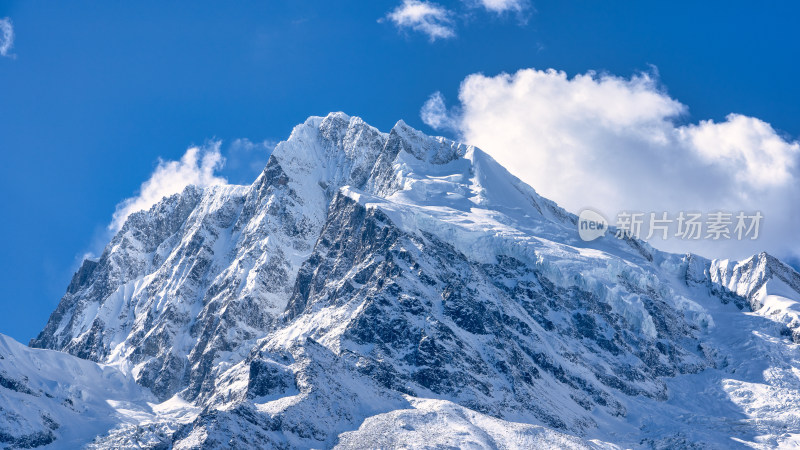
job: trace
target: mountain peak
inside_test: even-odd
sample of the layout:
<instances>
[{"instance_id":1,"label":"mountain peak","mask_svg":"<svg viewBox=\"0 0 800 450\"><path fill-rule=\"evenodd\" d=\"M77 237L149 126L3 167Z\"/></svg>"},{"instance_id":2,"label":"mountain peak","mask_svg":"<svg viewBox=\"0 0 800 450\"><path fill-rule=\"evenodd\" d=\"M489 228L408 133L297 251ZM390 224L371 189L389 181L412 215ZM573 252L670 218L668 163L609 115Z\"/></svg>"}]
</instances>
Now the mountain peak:
<instances>
[{"instance_id":1,"label":"mountain peak","mask_svg":"<svg viewBox=\"0 0 800 450\"><path fill-rule=\"evenodd\" d=\"M84 263L34 345L54 349L110 366L152 392L160 404L116 402L131 426L121 423L92 444L101 447L139 446L186 447L330 447L342 442L365 443L373 426L411 433L442 423L485 423L532 432L535 428L630 446L647 442L666 447L690 441L729 443L731 436L748 441L800 431L779 409L785 398L800 398L794 371L775 371L766 382L754 352L767 352L771 361L793 361L789 338L800 325L792 309L800 297L800 282L768 254L735 264L649 250L647 256L630 242L608 236L588 243L579 239L573 216L538 194L479 149L441 137L430 137L400 121L386 134L355 118L339 112L308 119L277 145L262 173L252 185L189 188L130 218L95 263ZM757 383L772 383L763 390L791 390L767 399L778 413L752 425L724 417L734 404L743 409ZM766 308L742 315L744 295L759 296ZM660 410L658 426L649 423L652 410ZM415 426L396 425L398 416L412 421ZM9 402L29 394L15 391ZM30 423L46 425L51 422L38 418Z\"/></svg>"}]
</instances>

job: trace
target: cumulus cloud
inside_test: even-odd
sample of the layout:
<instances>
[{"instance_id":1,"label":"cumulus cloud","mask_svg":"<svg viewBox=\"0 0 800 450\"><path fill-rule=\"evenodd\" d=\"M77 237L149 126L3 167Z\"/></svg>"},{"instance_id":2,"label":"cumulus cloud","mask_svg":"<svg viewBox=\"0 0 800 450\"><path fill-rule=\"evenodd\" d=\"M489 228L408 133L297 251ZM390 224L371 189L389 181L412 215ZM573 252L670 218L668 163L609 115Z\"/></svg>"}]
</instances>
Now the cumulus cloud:
<instances>
[{"instance_id":1,"label":"cumulus cloud","mask_svg":"<svg viewBox=\"0 0 800 450\"><path fill-rule=\"evenodd\" d=\"M8 17L0 19L0 56L9 57L13 57L13 55L9 53L13 45L14 39L14 33L12 23L10 19Z\"/></svg>"},{"instance_id":2,"label":"cumulus cloud","mask_svg":"<svg viewBox=\"0 0 800 450\"><path fill-rule=\"evenodd\" d=\"M404 2L386 16L386 17L400 29L411 29L426 34L430 40L432 42L438 39L445 39L455 37L455 31L453 26L452 13L445 8L437 4L430 2L418 0L402 0Z\"/></svg>"},{"instance_id":3,"label":"cumulus cloud","mask_svg":"<svg viewBox=\"0 0 800 450\"><path fill-rule=\"evenodd\" d=\"M224 184L228 181L224 178L217 176L216 172L222 168L225 162L220 150L221 142L215 141L201 147L190 147L179 161L168 161L160 160L156 168L148 180L141 185L138 195L125 200L118 205L112 219L109 229L114 232L120 229L129 215L137 211L146 210L160 201L165 197L182 192L188 185L205 186Z\"/></svg>"},{"instance_id":4,"label":"cumulus cloud","mask_svg":"<svg viewBox=\"0 0 800 450\"><path fill-rule=\"evenodd\" d=\"M683 125L688 108L668 95L653 74L642 73L628 78L590 73L569 77L562 71L525 69L513 74L486 76L475 73L461 83L458 108L448 111L441 96L434 94L421 112L424 122L435 128L455 127L461 139L481 147L512 172L546 196L574 212L589 206L600 210L614 223L620 211L669 212L674 216L681 211L716 212L761 211L764 216L758 240L650 240L654 246L677 252L690 251L713 257L744 257L763 250L785 257L800 253L800 241L796 232L800 219L800 142L784 137L761 119L732 113L722 121L705 120Z\"/></svg>"}]
</instances>

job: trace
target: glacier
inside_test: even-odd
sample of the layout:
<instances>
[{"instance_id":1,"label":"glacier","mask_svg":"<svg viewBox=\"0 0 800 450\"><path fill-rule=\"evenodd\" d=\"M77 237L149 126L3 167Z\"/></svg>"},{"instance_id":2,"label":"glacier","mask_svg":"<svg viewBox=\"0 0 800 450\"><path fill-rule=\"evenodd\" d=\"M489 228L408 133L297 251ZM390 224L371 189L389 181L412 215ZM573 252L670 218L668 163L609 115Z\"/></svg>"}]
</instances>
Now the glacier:
<instances>
[{"instance_id":1,"label":"glacier","mask_svg":"<svg viewBox=\"0 0 800 450\"><path fill-rule=\"evenodd\" d=\"M43 330L27 347L0 336L0 445L8 447L176 448L770 448L800 445L800 274L766 252L738 262L662 252L641 241L610 236L586 243L577 236L576 217L535 192L478 148L422 133L399 121L387 134L344 112L309 118L276 146L263 172L250 186L189 187L147 210L132 214L96 260L85 259Z\"/></svg>"}]
</instances>

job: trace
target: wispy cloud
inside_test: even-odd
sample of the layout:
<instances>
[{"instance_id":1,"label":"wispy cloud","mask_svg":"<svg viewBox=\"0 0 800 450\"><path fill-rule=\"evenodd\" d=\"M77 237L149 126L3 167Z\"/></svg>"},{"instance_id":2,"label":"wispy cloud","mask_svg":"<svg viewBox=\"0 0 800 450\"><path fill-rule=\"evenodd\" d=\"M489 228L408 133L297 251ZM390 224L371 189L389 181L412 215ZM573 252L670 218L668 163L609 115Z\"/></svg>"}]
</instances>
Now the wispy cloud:
<instances>
[{"instance_id":1,"label":"wispy cloud","mask_svg":"<svg viewBox=\"0 0 800 450\"><path fill-rule=\"evenodd\" d=\"M10 19L8 17L0 19L0 56L9 57L13 57L13 54L9 53L13 46L14 38L14 32L12 23Z\"/></svg>"},{"instance_id":2,"label":"wispy cloud","mask_svg":"<svg viewBox=\"0 0 800 450\"><path fill-rule=\"evenodd\" d=\"M672 251L692 251L713 257L741 257L764 250L786 257L790 253L800 254L797 232L800 212L800 141L784 136L761 119L732 113L722 121L703 120L692 124L683 123L688 107L666 94L655 74L642 73L629 78L589 73L568 77L563 71L526 69L496 76L470 75L461 83L458 107L448 111L440 94L434 94L421 111L424 122L435 128L455 128L462 139L483 149L542 194L575 212L587 206L602 210L613 223L619 211L703 211L762 211L765 225L758 240L695 241L671 240L651 243Z\"/></svg>"},{"instance_id":3,"label":"wispy cloud","mask_svg":"<svg viewBox=\"0 0 800 450\"><path fill-rule=\"evenodd\" d=\"M477 4L488 11L499 14L507 12L513 12L520 13L528 9L529 5L528 1L524 0L477 0Z\"/></svg>"},{"instance_id":4,"label":"wispy cloud","mask_svg":"<svg viewBox=\"0 0 800 450\"><path fill-rule=\"evenodd\" d=\"M217 171L221 169L224 164L225 160L220 151L221 141L213 141L202 147L190 147L179 161L168 161L160 160L156 168L148 180L141 185L138 195L125 200L118 205L108 229L115 232L121 229L129 215L137 211L147 210L165 197L182 192L188 185L207 186L225 184L227 180L216 175Z\"/></svg>"},{"instance_id":5,"label":"wispy cloud","mask_svg":"<svg viewBox=\"0 0 800 450\"><path fill-rule=\"evenodd\" d=\"M431 42L441 39L447 39L456 37L456 23L460 22L465 25L470 24L473 10L481 10L491 15L509 17L516 17L520 25L526 25L533 9L529 0L462 0L459 8L452 10L438 4L424 0L405 0L383 18L377 20L381 22L388 20L401 30L412 30L426 34Z\"/></svg>"},{"instance_id":6,"label":"wispy cloud","mask_svg":"<svg viewBox=\"0 0 800 450\"><path fill-rule=\"evenodd\" d=\"M452 18L452 12L445 8L437 4L431 2L416 0L405 0L396 9L389 13L386 17L400 29L411 29L426 34L431 42L440 39L452 38L456 35Z\"/></svg>"},{"instance_id":7,"label":"wispy cloud","mask_svg":"<svg viewBox=\"0 0 800 450\"><path fill-rule=\"evenodd\" d=\"M458 130L458 122L454 119L457 115L452 112L447 110L444 97L441 93L437 91L429 97L429 98L423 105L420 111L420 116L424 123L438 130Z\"/></svg>"}]
</instances>

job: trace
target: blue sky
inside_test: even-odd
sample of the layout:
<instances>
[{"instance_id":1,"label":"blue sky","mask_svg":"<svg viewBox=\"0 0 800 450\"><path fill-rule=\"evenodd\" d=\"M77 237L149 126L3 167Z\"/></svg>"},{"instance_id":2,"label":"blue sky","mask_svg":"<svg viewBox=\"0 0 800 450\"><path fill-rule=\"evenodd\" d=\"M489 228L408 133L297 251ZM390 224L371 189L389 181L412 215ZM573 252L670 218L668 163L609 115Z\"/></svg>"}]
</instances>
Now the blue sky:
<instances>
[{"instance_id":1,"label":"blue sky","mask_svg":"<svg viewBox=\"0 0 800 450\"><path fill-rule=\"evenodd\" d=\"M434 92L440 92L455 115L470 107L458 101L460 84L469 74L482 73L489 77L529 68L562 70L570 77L592 71L628 80L643 71L654 79L653 88L688 107L674 122L678 126L708 120L723 123L730 112L760 119L791 145L800 134L800 84L797 80L800 43L795 34L800 7L792 2L575 2L553 1L510 2L517 7L498 13L470 0L436 3L445 16L429 18L447 30L433 41L424 27L406 26L391 12L400 10L402 0L363 2L348 1L238 2L76 2L0 1L0 15L13 29L13 43L0 58L0 183L4 210L0 233L4 237L0 275L0 332L24 342L37 334L57 304L82 256L108 237L107 227L118 203L134 195L161 159L178 161L189 146L219 139L230 164L219 174L233 182L248 183L258 171L241 158L264 159L265 150L239 155L229 147L236 138L272 142L286 138L292 127L307 117L341 109L385 130L401 119L427 132L435 132L420 117L420 109ZM437 132L458 136L469 135L460 124Z\"/></svg>"}]
</instances>

